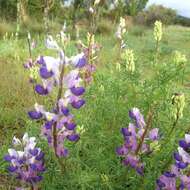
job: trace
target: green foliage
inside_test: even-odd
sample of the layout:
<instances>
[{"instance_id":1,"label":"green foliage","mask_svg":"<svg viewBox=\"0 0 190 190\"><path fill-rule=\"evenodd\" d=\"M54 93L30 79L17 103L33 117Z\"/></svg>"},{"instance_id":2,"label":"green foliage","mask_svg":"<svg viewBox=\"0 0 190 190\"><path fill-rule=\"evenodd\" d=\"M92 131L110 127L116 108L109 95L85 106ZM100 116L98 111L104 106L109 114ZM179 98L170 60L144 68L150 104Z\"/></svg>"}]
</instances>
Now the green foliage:
<instances>
[{"instance_id":1,"label":"green foliage","mask_svg":"<svg viewBox=\"0 0 190 190\"><path fill-rule=\"evenodd\" d=\"M150 26L154 24L156 20L160 20L163 24L168 24L166 25L173 24L176 18L176 11L172 9L164 7L161 5L153 5L149 7L148 10L141 12L136 16L136 19L135 19L138 24L146 25Z\"/></svg>"},{"instance_id":2,"label":"green foliage","mask_svg":"<svg viewBox=\"0 0 190 190\"><path fill-rule=\"evenodd\" d=\"M126 7L125 8L127 9L127 13L132 16L138 15L137 14L138 12L144 9L148 1L149 0L125 0Z\"/></svg>"},{"instance_id":3,"label":"green foliage","mask_svg":"<svg viewBox=\"0 0 190 190\"><path fill-rule=\"evenodd\" d=\"M0 17L4 19L14 20L16 18L16 14L17 6L16 4L17 0L1 0L0 3Z\"/></svg>"},{"instance_id":4,"label":"green foliage","mask_svg":"<svg viewBox=\"0 0 190 190\"><path fill-rule=\"evenodd\" d=\"M175 22L177 24L184 26L190 26L190 18L188 18L181 16L177 16Z\"/></svg>"},{"instance_id":5,"label":"green foliage","mask_svg":"<svg viewBox=\"0 0 190 190\"><path fill-rule=\"evenodd\" d=\"M99 34L106 34L107 35L111 33L114 29L115 24L114 26L111 21L107 19L101 19L97 24L97 31L95 31Z\"/></svg>"},{"instance_id":6,"label":"green foliage","mask_svg":"<svg viewBox=\"0 0 190 190\"><path fill-rule=\"evenodd\" d=\"M132 75L127 72L124 65L121 65L121 72L117 71L115 67L118 57L119 51L112 26L110 26L111 33L107 35L97 35L97 41L103 45L101 52L93 84L88 88L85 97L87 101L86 106L77 113L76 121L80 126L84 125L84 130L79 141L75 144L66 144L71 151L69 157L63 161L67 167L62 175L59 166L51 151L47 146L46 142L41 139L40 132L41 123L36 123L29 120L26 113L31 107L35 101L41 103L43 99L34 97L32 89L28 82L28 73L23 69L22 64L27 60L28 54L26 38L16 40L12 38L0 41L0 68L1 72L0 79L0 144L1 148L0 157L0 181L3 185L2 190L11 188L15 181L7 179L6 163L2 161L3 156L6 152L14 135L21 136L26 131L40 139L40 146L46 154L46 165L48 169L40 188L47 190L77 190L133 190L146 189L151 190L155 189L155 181L162 171L165 164L168 159L177 145L177 141L189 130L189 102L190 98L188 85L190 70L189 64L183 65L180 63L176 65L173 61L173 51L177 50L187 54L190 47L189 40L189 28L172 26L166 27L160 49L159 61L157 65L153 65L155 50L155 44L152 30L142 27L131 28L126 36L127 40L127 45L130 49L134 49L136 69ZM128 168L123 167L120 160L115 153L115 149L121 142L120 128L125 127L129 123L128 110L133 107L139 107L145 116L153 103L155 112L152 126L160 128L161 139L161 143L165 145L167 140L167 145L161 148L154 153L143 158L143 160L146 164L145 176L142 178L136 175L134 171ZM180 120L176 129L171 139L165 138L170 130L173 122L170 112L170 108L172 104L171 99L174 92L181 92L185 94L187 105L185 106L184 115ZM39 52L48 53L44 48L44 36L31 35L37 42L37 49L33 49L33 57L37 56ZM75 50L73 43L66 50L71 56ZM83 36L83 41L87 36Z\"/></svg>"}]
</instances>

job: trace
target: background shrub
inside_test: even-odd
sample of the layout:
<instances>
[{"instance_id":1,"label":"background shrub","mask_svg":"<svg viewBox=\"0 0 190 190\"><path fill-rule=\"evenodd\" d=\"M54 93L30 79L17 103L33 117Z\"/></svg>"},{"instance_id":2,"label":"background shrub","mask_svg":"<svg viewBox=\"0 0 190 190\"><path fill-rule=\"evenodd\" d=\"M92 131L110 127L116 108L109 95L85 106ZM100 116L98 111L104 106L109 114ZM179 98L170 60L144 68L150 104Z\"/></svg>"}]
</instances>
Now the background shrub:
<instances>
[{"instance_id":1,"label":"background shrub","mask_svg":"<svg viewBox=\"0 0 190 190\"><path fill-rule=\"evenodd\" d=\"M173 24L175 23L176 15L177 17L176 11L170 8L167 8L161 5L153 5L148 8L148 9L144 11L139 13L136 17L135 20L138 24L147 25L149 26L154 24L156 20L160 20L163 23L169 25L169 24Z\"/></svg>"}]
</instances>

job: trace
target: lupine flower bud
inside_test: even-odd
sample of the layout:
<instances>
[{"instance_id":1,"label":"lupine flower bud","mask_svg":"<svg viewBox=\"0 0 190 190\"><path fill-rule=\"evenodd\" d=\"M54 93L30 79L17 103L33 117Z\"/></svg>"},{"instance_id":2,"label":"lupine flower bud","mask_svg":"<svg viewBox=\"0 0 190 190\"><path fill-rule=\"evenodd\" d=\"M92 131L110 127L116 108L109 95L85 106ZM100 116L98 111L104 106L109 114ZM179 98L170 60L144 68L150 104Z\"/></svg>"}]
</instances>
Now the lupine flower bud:
<instances>
[{"instance_id":1,"label":"lupine flower bud","mask_svg":"<svg viewBox=\"0 0 190 190\"><path fill-rule=\"evenodd\" d=\"M8 169L10 173L24 184L25 186L34 188L36 187L38 182L39 182L43 179L42 178L41 174L45 171L44 162L44 154L41 150L41 149L36 147L36 138L34 137L29 137L27 133L25 133L22 139L23 140L20 140L15 137L13 139L13 145L15 149L11 148L12 149L8 149L8 154L4 156L5 161L9 162L9 166Z\"/></svg>"},{"instance_id":2,"label":"lupine flower bud","mask_svg":"<svg viewBox=\"0 0 190 190\"><path fill-rule=\"evenodd\" d=\"M175 93L172 97L172 106L173 104L172 114L175 120L178 119L182 118L183 116L183 112L185 105L185 97L183 93Z\"/></svg>"},{"instance_id":3,"label":"lupine flower bud","mask_svg":"<svg viewBox=\"0 0 190 190\"><path fill-rule=\"evenodd\" d=\"M162 22L160 21L156 21L154 25L154 37L157 42L161 41L163 33L162 30Z\"/></svg>"},{"instance_id":4,"label":"lupine flower bud","mask_svg":"<svg viewBox=\"0 0 190 190\"><path fill-rule=\"evenodd\" d=\"M126 32L126 26L125 19L121 17L120 20L120 22L116 32L116 37L121 40L123 37L123 36Z\"/></svg>"},{"instance_id":5,"label":"lupine flower bud","mask_svg":"<svg viewBox=\"0 0 190 190\"><path fill-rule=\"evenodd\" d=\"M30 74L30 78L34 80L37 80L38 76L38 69L39 71L38 67L34 67L36 66L33 67L29 70Z\"/></svg>"},{"instance_id":6,"label":"lupine flower bud","mask_svg":"<svg viewBox=\"0 0 190 190\"><path fill-rule=\"evenodd\" d=\"M187 61L186 55L185 55L178 51L175 51L174 54L174 59L173 60L176 65L181 64L185 64Z\"/></svg>"},{"instance_id":7,"label":"lupine flower bud","mask_svg":"<svg viewBox=\"0 0 190 190\"><path fill-rule=\"evenodd\" d=\"M134 56L133 50L127 49L126 49L124 53L122 55L122 60L124 60L126 65L126 70L132 73L135 71L135 67Z\"/></svg>"}]
</instances>

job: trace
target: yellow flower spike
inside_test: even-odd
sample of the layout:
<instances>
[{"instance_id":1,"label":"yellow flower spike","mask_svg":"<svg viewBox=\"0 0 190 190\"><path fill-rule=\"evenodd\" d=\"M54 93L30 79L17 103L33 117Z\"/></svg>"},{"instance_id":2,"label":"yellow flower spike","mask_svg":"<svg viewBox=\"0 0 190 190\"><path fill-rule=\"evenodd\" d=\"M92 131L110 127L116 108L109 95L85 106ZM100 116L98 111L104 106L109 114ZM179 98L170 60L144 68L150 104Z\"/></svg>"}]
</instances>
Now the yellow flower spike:
<instances>
[{"instance_id":1,"label":"yellow flower spike","mask_svg":"<svg viewBox=\"0 0 190 190\"><path fill-rule=\"evenodd\" d=\"M135 67L134 54L133 50L129 49L126 49L124 53L122 54L122 58L125 62L126 66L126 70L132 73L135 71Z\"/></svg>"},{"instance_id":2,"label":"yellow flower spike","mask_svg":"<svg viewBox=\"0 0 190 190\"><path fill-rule=\"evenodd\" d=\"M173 60L175 64L178 64L176 65L181 64L185 64L187 61L186 55L185 55L178 51L175 51L174 54L174 60Z\"/></svg>"},{"instance_id":3,"label":"yellow flower spike","mask_svg":"<svg viewBox=\"0 0 190 190\"><path fill-rule=\"evenodd\" d=\"M183 117L183 112L185 105L185 95L182 93L175 93L172 97L172 102L173 106L172 115L176 121L176 119L179 119Z\"/></svg>"},{"instance_id":4,"label":"yellow flower spike","mask_svg":"<svg viewBox=\"0 0 190 190\"><path fill-rule=\"evenodd\" d=\"M163 33L162 28L162 22L160 21L156 21L154 25L154 37L157 42L161 41Z\"/></svg>"},{"instance_id":5,"label":"yellow flower spike","mask_svg":"<svg viewBox=\"0 0 190 190\"><path fill-rule=\"evenodd\" d=\"M105 174L101 174L101 178L103 183L108 183L109 181L109 179L107 175Z\"/></svg>"}]
</instances>

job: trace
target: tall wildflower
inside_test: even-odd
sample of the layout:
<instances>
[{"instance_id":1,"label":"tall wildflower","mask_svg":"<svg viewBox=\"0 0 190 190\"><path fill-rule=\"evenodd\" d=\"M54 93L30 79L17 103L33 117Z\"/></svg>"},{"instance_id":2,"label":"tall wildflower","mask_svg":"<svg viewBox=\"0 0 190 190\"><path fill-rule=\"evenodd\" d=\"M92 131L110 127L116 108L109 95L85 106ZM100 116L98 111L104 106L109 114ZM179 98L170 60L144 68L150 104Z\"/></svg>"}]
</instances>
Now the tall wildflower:
<instances>
[{"instance_id":1,"label":"tall wildflower","mask_svg":"<svg viewBox=\"0 0 190 190\"><path fill-rule=\"evenodd\" d=\"M185 95L182 93L175 93L172 97L172 106L173 104L172 109L173 107L172 112L172 114L175 120L177 120L183 117L183 112L185 105Z\"/></svg>"},{"instance_id":2,"label":"tall wildflower","mask_svg":"<svg viewBox=\"0 0 190 190\"><path fill-rule=\"evenodd\" d=\"M42 174L45 170L44 161L44 154L41 150L41 149L36 147L36 138L34 137L29 137L27 133L26 132L21 140L15 137L13 139L13 148L8 149L8 153L4 158L9 164L8 170L16 179L20 181L23 186L19 189L31 188L32 190L37 189L38 184L42 179ZM15 188L18 189L20 188Z\"/></svg>"},{"instance_id":3,"label":"tall wildflower","mask_svg":"<svg viewBox=\"0 0 190 190\"><path fill-rule=\"evenodd\" d=\"M119 72L121 69L121 59L124 58L125 58L125 54L122 50L126 48L126 43L124 37L127 31L126 30L126 22L124 18L120 17L120 21L116 31L115 35L118 41L119 49L119 60L116 64L116 68Z\"/></svg>"},{"instance_id":4,"label":"tall wildflower","mask_svg":"<svg viewBox=\"0 0 190 190\"><path fill-rule=\"evenodd\" d=\"M185 138L179 141L179 146L177 150L173 155L174 163L169 170L163 173L156 182L157 184L156 190L181 190L190 189L190 179L189 175L190 159L190 153L189 155L190 149L190 136L189 134L185 134Z\"/></svg>"},{"instance_id":5,"label":"tall wildflower","mask_svg":"<svg viewBox=\"0 0 190 190\"><path fill-rule=\"evenodd\" d=\"M171 100L172 104L171 109L171 116L173 120L173 122L170 132L169 130L169 134L168 138L170 137L176 126L179 120L179 119L183 117L183 112L185 105L185 97L183 93L176 93L172 96Z\"/></svg>"},{"instance_id":6,"label":"tall wildflower","mask_svg":"<svg viewBox=\"0 0 190 190\"><path fill-rule=\"evenodd\" d=\"M138 174L143 175L144 171L144 163L142 163L141 159L141 155L152 152L154 145L158 143L158 129L154 128L150 130L151 121L152 119L152 115L150 114L148 118L147 124L146 124L143 116L138 108L134 108L129 111L129 116L133 121L133 123L129 123L129 125L127 128L123 128L122 127L121 132L124 138L124 145L120 146L116 150L117 155L121 156L125 159L123 159L123 163L125 166L129 166L133 168L137 171Z\"/></svg>"},{"instance_id":7,"label":"tall wildflower","mask_svg":"<svg viewBox=\"0 0 190 190\"><path fill-rule=\"evenodd\" d=\"M176 65L183 64L185 64L187 61L186 55L185 55L178 51L175 51L174 54L174 59L173 60Z\"/></svg>"},{"instance_id":8,"label":"tall wildflower","mask_svg":"<svg viewBox=\"0 0 190 190\"><path fill-rule=\"evenodd\" d=\"M159 50L159 44L162 39L163 32L162 29L162 22L160 21L156 21L154 25L154 36L156 43L156 51L155 58L155 62L156 64L158 60Z\"/></svg>"},{"instance_id":9,"label":"tall wildflower","mask_svg":"<svg viewBox=\"0 0 190 190\"><path fill-rule=\"evenodd\" d=\"M93 65L89 63L88 57L89 53L89 49L85 48L78 54L69 58L65 55L64 50L62 50L52 36L48 36L46 41L46 45L49 49L53 49L57 52L59 56L55 58L50 56L42 56L38 57L36 61L28 64L26 68L37 71L38 76L32 75L33 79L30 79L34 87L36 93L41 96L47 96L53 93L54 89L58 88L57 89L57 96L53 104L51 109L49 110L43 105L36 103L33 109L28 112L29 117L34 120L43 120L42 133L47 140L50 147L52 147L55 153L56 157L66 157L68 154L68 149L64 145L65 141L70 141L74 142L78 141L80 137L76 130L77 125L74 120L74 116L72 113L72 108L77 110L81 108L85 105L85 101L83 97L85 90L85 85L91 81L92 75L95 70ZM95 52L94 44L91 44L90 47Z\"/></svg>"},{"instance_id":10,"label":"tall wildflower","mask_svg":"<svg viewBox=\"0 0 190 190\"><path fill-rule=\"evenodd\" d=\"M125 62L126 70L132 73L135 71L135 65L134 54L133 50L129 49L126 49L124 53L123 51L122 58L122 60Z\"/></svg>"},{"instance_id":11,"label":"tall wildflower","mask_svg":"<svg viewBox=\"0 0 190 190\"><path fill-rule=\"evenodd\" d=\"M163 33L162 30L162 22L160 21L156 21L154 25L154 37L157 42L160 42L162 38Z\"/></svg>"},{"instance_id":12,"label":"tall wildflower","mask_svg":"<svg viewBox=\"0 0 190 190\"><path fill-rule=\"evenodd\" d=\"M116 34L115 34L117 39L118 39L120 48L122 49L123 48L126 46L124 38L124 34L125 35L127 31L126 30L126 23L124 18L120 17L120 21L118 26L117 29Z\"/></svg>"},{"instance_id":13,"label":"tall wildflower","mask_svg":"<svg viewBox=\"0 0 190 190\"><path fill-rule=\"evenodd\" d=\"M117 26L116 37L121 40L122 40L123 36L126 32L126 26L125 19L121 17L120 16L120 21L118 27Z\"/></svg>"}]
</instances>

